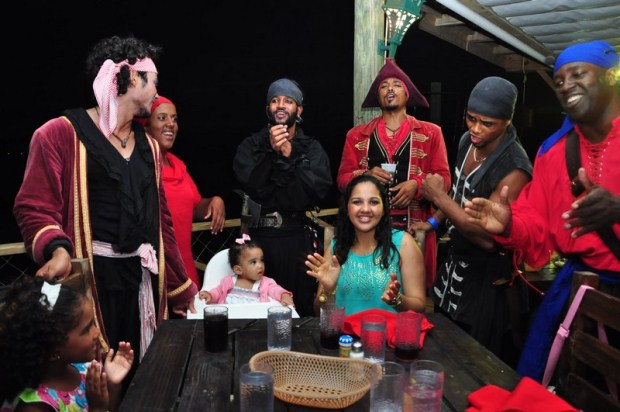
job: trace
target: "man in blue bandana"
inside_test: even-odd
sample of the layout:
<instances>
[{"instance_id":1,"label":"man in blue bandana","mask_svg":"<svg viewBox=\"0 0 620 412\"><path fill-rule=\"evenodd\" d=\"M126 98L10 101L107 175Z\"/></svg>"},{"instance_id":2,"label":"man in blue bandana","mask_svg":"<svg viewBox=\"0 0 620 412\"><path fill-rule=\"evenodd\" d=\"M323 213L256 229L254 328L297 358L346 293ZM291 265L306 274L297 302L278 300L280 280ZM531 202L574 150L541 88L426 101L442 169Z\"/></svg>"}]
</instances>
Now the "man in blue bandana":
<instances>
[{"instance_id":1,"label":"man in blue bandana","mask_svg":"<svg viewBox=\"0 0 620 412\"><path fill-rule=\"evenodd\" d=\"M617 75L619 58L613 47L604 41L594 41L570 46L558 56L553 71L556 95L567 117L561 129L543 143L535 161L532 181L525 187L516 201L510 204L507 197L508 187L503 187L499 203L477 197L465 205L471 220L489 231L500 244L515 250L517 256L533 267L544 266L553 250L570 258L557 276L538 309L517 369L520 374L541 380L551 344L570 294L572 274L577 270L594 271L600 275L600 289L620 297L620 182L620 88Z\"/></svg>"}]
</instances>

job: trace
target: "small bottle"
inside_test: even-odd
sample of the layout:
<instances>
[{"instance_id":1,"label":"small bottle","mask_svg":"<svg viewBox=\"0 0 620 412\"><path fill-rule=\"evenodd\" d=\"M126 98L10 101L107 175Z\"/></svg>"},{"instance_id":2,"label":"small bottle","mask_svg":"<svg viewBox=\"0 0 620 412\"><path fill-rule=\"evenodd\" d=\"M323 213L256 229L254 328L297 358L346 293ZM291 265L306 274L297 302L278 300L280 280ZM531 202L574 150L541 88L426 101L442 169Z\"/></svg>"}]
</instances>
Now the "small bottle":
<instances>
[{"instance_id":1,"label":"small bottle","mask_svg":"<svg viewBox=\"0 0 620 412\"><path fill-rule=\"evenodd\" d=\"M349 335L342 335L339 339L339 357L349 357L349 353L350 353L353 342L353 338Z\"/></svg>"},{"instance_id":2,"label":"small bottle","mask_svg":"<svg viewBox=\"0 0 620 412\"><path fill-rule=\"evenodd\" d=\"M363 344L359 341L355 341L352 345L349 355L350 358L354 358L363 359L364 357L364 353L362 345Z\"/></svg>"}]
</instances>

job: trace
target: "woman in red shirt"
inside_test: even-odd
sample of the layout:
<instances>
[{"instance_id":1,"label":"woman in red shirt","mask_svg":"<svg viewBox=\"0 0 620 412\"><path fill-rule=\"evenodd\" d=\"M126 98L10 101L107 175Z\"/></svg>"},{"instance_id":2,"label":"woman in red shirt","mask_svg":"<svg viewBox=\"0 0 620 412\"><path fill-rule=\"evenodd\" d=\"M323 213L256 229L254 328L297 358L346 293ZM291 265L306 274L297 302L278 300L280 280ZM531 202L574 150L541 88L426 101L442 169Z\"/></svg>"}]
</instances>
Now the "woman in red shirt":
<instances>
[{"instance_id":1,"label":"woman in red shirt","mask_svg":"<svg viewBox=\"0 0 620 412\"><path fill-rule=\"evenodd\" d=\"M158 141L164 161L162 177L169 209L172 216L173 225L178 246L189 277L199 288L201 287L194 261L191 246L191 236L192 224L194 220L212 220L211 232L215 234L223 231L225 220L225 207L223 199L218 196L207 198L202 197L193 180L187 171L185 163L169 151L173 147L179 130L176 106L167 98L160 96L153 102L151 109L151 115L145 122L146 131Z\"/></svg>"}]
</instances>

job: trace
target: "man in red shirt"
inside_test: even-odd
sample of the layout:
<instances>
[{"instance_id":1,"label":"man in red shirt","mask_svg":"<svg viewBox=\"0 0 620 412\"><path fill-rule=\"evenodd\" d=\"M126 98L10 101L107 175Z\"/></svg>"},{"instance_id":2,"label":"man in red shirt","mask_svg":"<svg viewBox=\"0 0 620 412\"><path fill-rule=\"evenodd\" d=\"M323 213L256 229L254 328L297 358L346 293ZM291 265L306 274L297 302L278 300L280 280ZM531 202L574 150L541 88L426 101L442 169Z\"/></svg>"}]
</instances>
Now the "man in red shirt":
<instances>
[{"instance_id":1,"label":"man in red shirt","mask_svg":"<svg viewBox=\"0 0 620 412\"><path fill-rule=\"evenodd\" d=\"M617 75L619 59L614 47L603 41L594 41L570 46L557 57L553 72L556 96L568 116L561 129L543 143L535 161L532 181L525 187L516 201L510 204L507 199L508 187L502 189L499 203L477 197L466 203L466 211L474 221L494 235L495 239L506 247L512 248L529 266L540 267L547 262L552 251L571 257L557 276L538 309L517 370L522 375L541 380L550 346L569 296L572 275L575 270L590 270L600 274L600 290L620 296L620 254L618 250L620 231L620 115L620 88ZM567 159L575 159L581 166L576 177L571 177ZM584 187L581 194L571 190L578 182Z\"/></svg>"},{"instance_id":2,"label":"man in red shirt","mask_svg":"<svg viewBox=\"0 0 620 412\"><path fill-rule=\"evenodd\" d=\"M419 189L421 183L428 173L439 174L443 179L445 192L449 190L451 181L446 148L441 129L438 125L429 122L421 121L406 113L407 107L428 107L428 102L415 86L407 74L397 66L393 59L388 58L372 84L361 107L381 107L381 115L364 124L355 126L347 134L337 178L338 187L342 192L353 178L362 174L369 174L378 179L381 183L390 185L391 199L391 214L393 228L407 231L413 222L426 220L433 215L432 203L422 198ZM427 288L431 286L435 277L436 265L436 238L434 232L428 232L424 249L427 284ZM392 174L381 168L382 163L396 164L396 171Z\"/></svg>"}]
</instances>

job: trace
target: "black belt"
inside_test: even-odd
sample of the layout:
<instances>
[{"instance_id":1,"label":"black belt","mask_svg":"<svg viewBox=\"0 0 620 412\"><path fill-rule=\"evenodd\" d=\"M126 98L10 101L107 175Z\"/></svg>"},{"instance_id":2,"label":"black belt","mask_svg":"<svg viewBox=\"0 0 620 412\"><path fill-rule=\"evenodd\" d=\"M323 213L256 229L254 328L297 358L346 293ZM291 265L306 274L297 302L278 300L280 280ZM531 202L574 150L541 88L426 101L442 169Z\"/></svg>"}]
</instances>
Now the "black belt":
<instances>
[{"instance_id":1,"label":"black belt","mask_svg":"<svg viewBox=\"0 0 620 412\"><path fill-rule=\"evenodd\" d=\"M303 218L301 214L293 214L284 216L280 213L276 211L259 217L258 222L252 222L251 216L242 216L241 218L244 223L247 223L248 227L253 228L280 228L290 226L301 226L303 223Z\"/></svg>"}]
</instances>

